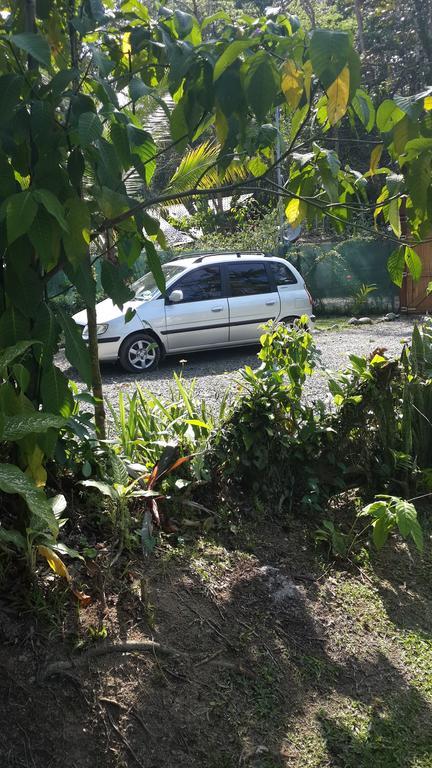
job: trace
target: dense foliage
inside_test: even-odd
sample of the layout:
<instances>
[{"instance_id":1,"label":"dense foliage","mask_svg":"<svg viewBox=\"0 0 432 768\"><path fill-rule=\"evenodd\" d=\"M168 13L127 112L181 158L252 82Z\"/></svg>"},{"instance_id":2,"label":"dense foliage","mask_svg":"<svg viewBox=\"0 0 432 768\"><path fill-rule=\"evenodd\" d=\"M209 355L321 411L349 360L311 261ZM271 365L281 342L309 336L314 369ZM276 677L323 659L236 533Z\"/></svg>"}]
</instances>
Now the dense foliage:
<instances>
[{"instance_id":1,"label":"dense foliage","mask_svg":"<svg viewBox=\"0 0 432 768\"><path fill-rule=\"evenodd\" d=\"M377 109L360 85L360 60L349 32L316 28L307 33L295 16L286 16L273 7L257 19L241 13L234 24L226 11L201 20L183 11L161 8L152 15L138 0L74 3L51 0L37 3L12 3L3 10L0 37L0 338L1 492L12 496L1 537L27 553L28 563L33 564L35 548L53 564L63 500L52 499L56 473L69 470L74 450L62 443L69 438L85 456L94 439L77 414L77 396L54 360L62 335L67 357L88 387L92 387L98 437L105 437L104 406L97 356L96 287L93 271L94 259L100 259L102 288L120 306L132 295L127 285L128 272L144 248L159 287L165 289L155 244L165 242L157 220L148 213L167 202L244 191L282 197L289 226L329 218L339 230L360 210L371 210L391 227L397 247L388 264L394 280L400 284L406 266L416 278L422 266L410 243L429 235L430 171L432 155L431 90L383 101ZM318 144L319 137L333 135L346 122L372 141L371 167L356 170L341 163L336 151ZM60 271L65 272L87 306L89 350L71 317L47 301L51 279ZM171 143L161 147L143 123L153 104L163 110L170 125ZM275 174L279 134L271 119L277 106L283 109L286 127L281 159L287 168L287 181L283 185ZM174 150L182 155L175 173L161 186L154 185L159 158ZM280 385L280 398L288 396Z\"/></svg>"}]
</instances>

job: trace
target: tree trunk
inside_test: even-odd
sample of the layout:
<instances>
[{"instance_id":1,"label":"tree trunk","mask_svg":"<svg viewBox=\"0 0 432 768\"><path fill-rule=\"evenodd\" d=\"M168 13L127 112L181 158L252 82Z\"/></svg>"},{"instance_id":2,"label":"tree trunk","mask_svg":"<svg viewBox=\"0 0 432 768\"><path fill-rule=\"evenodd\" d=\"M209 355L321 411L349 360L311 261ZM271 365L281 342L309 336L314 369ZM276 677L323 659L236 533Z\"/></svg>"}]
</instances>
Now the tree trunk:
<instances>
[{"instance_id":1,"label":"tree trunk","mask_svg":"<svg viewBox=\"0 0 432 768\"><path fill-rule=\"evenodd\" d=\"M103 390L98 354L97 326L96 317L96 308L94 303L92 306L87 306L88 340L91 365L92 385L92 390L95 401L95 419L96 431L98 438L102 440L106 439L106 416L104 407Z\"/></svg>"},{"instance_id":2,"label":"tree trunk","mask_svg":"<svg viewBox=\"0 0 432 768\"><path fill-rule=\"evenodd\" d=\"M99 363L96 312L96 300L94 300L91 305L86 305L87 317L89 349L91 368L91 383L93 396L95 399L95 424L97 437L102 440L106 438L106 417L104 405L102 381ZM72 23L75 13L75 0L69 0L69 36L70 46L71 66L78 72L79 59L78 54L78 39L76 30ZM75 93L78 91L80 82L78 74L73 83ZM86 258L90 261L90 253L89 251Z\"/></svg>"},{"instance_id":3,"label":"tree trunk","mask_svg":"<svg viewBox=\"0 0 432 768\"><path fill-rule=\"evenodd\" d=\"M355 12L357 23L358 31L358 35L359 45L361 53L365 53L364 29L361 5L361 0L354 0Z\"/></svg>"},{"instance_id":4,"label":"tree trunk","mask_svg":"<svg viewBox=\"0 0 432 768\"><path fill-rule=\"evenodd\" d=\"M428 61L429 67L427 72L429 80L432 76L432 37L430 34L430 26L432 14L431 3L426 0L414 0L415 16L415 25L416 23L418 37Z\"/></svg>"}]
</instances>

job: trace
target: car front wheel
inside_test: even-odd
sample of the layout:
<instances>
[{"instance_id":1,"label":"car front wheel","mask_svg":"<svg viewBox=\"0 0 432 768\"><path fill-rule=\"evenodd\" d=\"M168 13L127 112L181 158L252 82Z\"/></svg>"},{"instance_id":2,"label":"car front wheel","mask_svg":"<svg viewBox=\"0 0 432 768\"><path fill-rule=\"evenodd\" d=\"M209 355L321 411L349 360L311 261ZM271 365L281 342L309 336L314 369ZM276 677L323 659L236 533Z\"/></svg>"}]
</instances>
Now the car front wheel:
<instances>
[{"instance_id":1,"label":"car front wheel","mask_svg":"<svg viewBox=\"0 0 432 768\"><path fill-rule=\"evenodd\" d=\"M155 338L150 334L144 333L139 333L131 336L124 341L120 349L119 356L120 363L124 369L130 372L137 373L149 372L157 367L161 356L161 350L159 345Z\"/></svg>"}]
</instances>

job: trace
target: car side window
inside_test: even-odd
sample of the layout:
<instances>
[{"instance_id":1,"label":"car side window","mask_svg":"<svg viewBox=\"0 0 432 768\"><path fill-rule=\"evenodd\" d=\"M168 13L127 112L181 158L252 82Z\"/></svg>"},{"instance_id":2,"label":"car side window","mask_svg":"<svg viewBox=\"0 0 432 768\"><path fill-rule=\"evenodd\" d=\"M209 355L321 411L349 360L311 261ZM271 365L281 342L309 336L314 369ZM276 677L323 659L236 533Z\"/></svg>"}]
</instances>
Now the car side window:
<instances>
[{"instance_id":1,"label":"car side window","mask_svg":"<svg viewBox=\"0 0 432 768\"><path fill-rule=\"evenodd\" d=\"M228 277L230 289L230 294L232 297L252 295L271 292L272 290L265 266L263 263L236 263L228 265Z\"/></svg>"},{"instance_id":2,"label":"car side window","mask_svg":"<svg viewBox=\"0 0 432 768\"><path fill-rule=\"evenodd\" d=\"M214 264L195 269L182 277L170 288L170 292L174 290L182 290L183 294L183 301L180 303L217 299L221 298L222 292L220 266Z\"/></svg>"},{"instance_id":3,"label":"car side window","mask_svg":"<svg viewBox=\"0 0 432 768\"><path fill-rule=\"evenodd\" d=\"M277 262L270 262L269 265L273 275L275 282L277 286L282 286L296 284L297 280L289 268L284 264Z\"/></svg>"}]
</instances>

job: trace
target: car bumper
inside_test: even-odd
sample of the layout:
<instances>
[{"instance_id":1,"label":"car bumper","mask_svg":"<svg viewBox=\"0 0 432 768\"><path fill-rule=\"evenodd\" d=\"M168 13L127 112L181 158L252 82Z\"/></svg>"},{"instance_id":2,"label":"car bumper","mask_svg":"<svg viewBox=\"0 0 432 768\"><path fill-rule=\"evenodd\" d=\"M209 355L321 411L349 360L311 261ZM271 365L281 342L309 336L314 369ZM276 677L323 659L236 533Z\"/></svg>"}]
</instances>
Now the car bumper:
<instances>
[{"instance_id":1,"label":"car bumper","mask_svg":"<svg viewBox=\"0 0 432 768\"><path fill-rule=\"evenodd\" d=\"M110 337L105 339L101 336L98 340L98 354L99 360L114 360L118 358L119 350L122 341L121 337Z\"/></svg>"}]
</instances>

